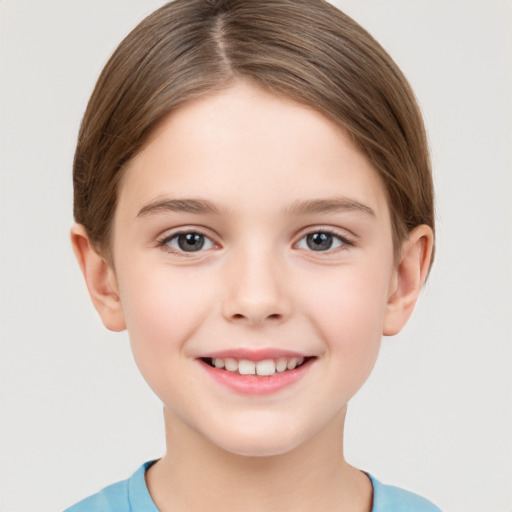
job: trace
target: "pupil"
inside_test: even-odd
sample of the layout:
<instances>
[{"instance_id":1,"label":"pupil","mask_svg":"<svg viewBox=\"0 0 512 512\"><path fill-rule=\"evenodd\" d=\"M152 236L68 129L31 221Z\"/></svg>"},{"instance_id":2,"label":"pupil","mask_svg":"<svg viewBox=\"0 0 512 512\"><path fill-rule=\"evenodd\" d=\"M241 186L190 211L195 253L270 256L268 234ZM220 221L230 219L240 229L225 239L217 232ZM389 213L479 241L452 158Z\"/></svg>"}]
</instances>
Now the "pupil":
<instances>
[{"instance_id":1,"label":"pupil","mask_svg":"<svg viewBox=\"0 0 512 512\"><path fill-rule=\"evenodd\" d=\"M185 234L178 235L178 244L181 250L188 252L197 251L203 247L204 243L204 236L200 234L196 233L189 233Z\"/></svg>"},{"instance_id":2,"label":"pupil","mask_svg":"<svg viewBox=\"0 0 512 512\"><path fill-rule=\"evenodd\" d=\"M314 233L307 236L307 244L310 249L317 251L327 250L331 248L333 241L333 236L327 233Z\"/></svg>"}]
</instances>

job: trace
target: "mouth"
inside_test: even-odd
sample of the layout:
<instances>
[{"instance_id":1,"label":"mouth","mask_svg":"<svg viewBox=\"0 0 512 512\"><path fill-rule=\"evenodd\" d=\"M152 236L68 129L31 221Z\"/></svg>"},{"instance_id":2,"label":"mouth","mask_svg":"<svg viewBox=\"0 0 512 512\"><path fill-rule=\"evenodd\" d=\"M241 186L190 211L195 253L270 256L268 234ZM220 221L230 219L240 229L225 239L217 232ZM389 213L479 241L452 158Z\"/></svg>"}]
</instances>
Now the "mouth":
<instances>
[{"instance_id":1,"label":"mouth","mask_svg":"<svg viewBox=\"0 0 512 512\"><path fill-rule=\"evenodd\" d=\"M263 351L259 352L240 350L236 351L223 352L200 357L197 360L208 375L216 382L236 393L255 395L265 395L278 392L305 378L313 364L317 360L317 356L309 356L293 353L286 353L274 351Z\"/></svg>"},{"instance_id":2,"label":"mouth","mask_svg":"<svg viewBox=\"0 0 512 512\"><path fill-rule=\"evenodd\" d=\"M216 369L240 375L253 375L261 377L267 377L292 371L299 368L315 357L301 357L281 357L273 359L270 358L256 361L248 359L239 359L228 357L223 358L219 357L210 357L200 358L203 362Z\"/></svg>"}]
</instances>

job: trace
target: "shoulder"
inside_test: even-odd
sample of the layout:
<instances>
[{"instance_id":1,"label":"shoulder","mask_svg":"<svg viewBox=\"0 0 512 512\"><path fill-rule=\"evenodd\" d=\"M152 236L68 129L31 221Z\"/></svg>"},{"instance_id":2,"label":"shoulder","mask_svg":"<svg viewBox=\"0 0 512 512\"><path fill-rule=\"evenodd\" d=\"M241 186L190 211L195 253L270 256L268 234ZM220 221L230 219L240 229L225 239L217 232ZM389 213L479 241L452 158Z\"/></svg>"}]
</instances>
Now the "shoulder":
<instances>
[{"instance_id":1,"label":"shoulder","mask_svg":"<svg viewBox=\"0 0 512 512\"><path fill-rule=\"evenodd\" d=\"M128 494L128 479L109 486L105 488L96 494L88 497L67 509L63 512L97 512L124 511L129 512L130 508Z\"/></svg>"},{"instance_id":2,"label":"shoulder","mask_svg":"<svg viewBox=\"0 0 512 512\"><path fill-rule=\"evenodd\" d=\"M140 510L146 512L158 512L149 494L145 481L145 472L152 462L149 462L142 465L129 479L121 481L104 488L99 492L77 503L63 512L137 512Z\"/></svg>"},{"instance_id":3,"label":"shoulder","mask_svg":"<svg viewBox=\"0 0 512 512\"><path fill-rule=\"evenodd\" d=\"M373 476L369 475L372 482L374 495L374 500L372 512L441 512L441 510L430 501L416 494L397 487L383 484L376 480Z\"/></svg>"}]
</instances>

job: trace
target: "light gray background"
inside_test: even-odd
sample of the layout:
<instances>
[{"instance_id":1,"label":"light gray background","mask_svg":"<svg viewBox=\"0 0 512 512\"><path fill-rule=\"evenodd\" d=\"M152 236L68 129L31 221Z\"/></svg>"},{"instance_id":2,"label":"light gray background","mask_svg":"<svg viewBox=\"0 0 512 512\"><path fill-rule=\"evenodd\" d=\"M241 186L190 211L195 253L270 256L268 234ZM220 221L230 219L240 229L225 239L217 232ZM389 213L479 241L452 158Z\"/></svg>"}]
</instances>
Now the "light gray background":
<instances>
[{"instance_id":1,"label":"light gray background","mask_svg":"<svg viewBox=\"0 0 512 512\"><path fill-rule=\"evenodd\" d=\"M383 480L425 494L447 512L511 512L511 247L512 37L512 2L504 0L338 0L337 4L368 29L390 52L411 81L425 115L432 149L438 205L438 248L436 265L411 322L400 337L386 339L375 372L352 404L347 427L347 459ZM144 461L162 455L164 448L160 405L138 374L130 354L126 335L106 332L92 308L68 242L72 206L71 167L77 128L97 75L116 45L139 20L164 2L153 0L1 0L1 199L1 423L0 508L2 512L57 511L108 484L128 476Z\"/></svg>"}]
</instances>

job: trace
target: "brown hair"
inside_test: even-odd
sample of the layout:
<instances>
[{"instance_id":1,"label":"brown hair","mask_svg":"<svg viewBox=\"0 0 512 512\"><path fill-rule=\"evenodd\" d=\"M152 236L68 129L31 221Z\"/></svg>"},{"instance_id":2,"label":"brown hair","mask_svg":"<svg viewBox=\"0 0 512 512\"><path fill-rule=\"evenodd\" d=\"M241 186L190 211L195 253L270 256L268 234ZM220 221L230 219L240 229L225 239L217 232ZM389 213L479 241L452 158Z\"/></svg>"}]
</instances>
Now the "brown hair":
<instances>
[{"instance_id":1,"label":"brown hair","mask_svg":"<svg viewBox=\"0 0 512 512\"><path fill-rule=\"evenodd\" d=\"M110 232L123 168L143 147L153 129L162 118L187 101L228 86L238 79L249 80L275 93L313 107L347 130L381 177L388 195L395 246L397 250L410 230L423 223L434 228L433 188L427 142L423 122L412 91L403 75L384 49L356 22L324 0L176 0L165 5L143 20L122 42L110 59L100 76L88 105L80 130L74 163L74 220L84 225L92 242L101 250L109 252Z\"/></svg>"}]
</instances>

